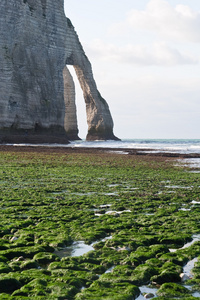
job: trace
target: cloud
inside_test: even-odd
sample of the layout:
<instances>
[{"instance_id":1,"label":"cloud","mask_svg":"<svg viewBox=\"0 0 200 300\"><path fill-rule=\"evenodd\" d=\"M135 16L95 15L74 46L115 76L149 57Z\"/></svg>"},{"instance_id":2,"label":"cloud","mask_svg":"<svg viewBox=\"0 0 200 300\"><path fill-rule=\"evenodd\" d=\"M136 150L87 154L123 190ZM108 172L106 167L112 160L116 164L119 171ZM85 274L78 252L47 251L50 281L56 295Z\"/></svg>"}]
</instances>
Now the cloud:
<instances>
[{"instance_id":1,"label":"cloud","mask_svg":"<svg viewBox=\"0 0 200 300\"><path fill-rule=\"evenodd\" d=\"M194 11L188 6L184 5L177 5L174 7L170 5L167 1L163 0L150 0L146 6L145 10L139 10L133 9L128 13L126 18L123 22L113 25L111 29L112 33L118 34L123 32L124 33L131 30L141 30L150 31L155 33L161 37L167 39L175 41L190 42L200 43L200 12Z\"/></svg>"},{"instance_id":2,"label":"cloud","mask_svg":"<svg viewBox=\"0 0 200 300\"><path fill-rule=\"evenodd\" d=\"M170 46L166 42L155 43L149 46L143 45L136 45L128 44L124 46L117 46L113 44L108 44L100 40L96 39L87 47L87 53L96 58L106 61L111 62L124 63L136 65L146 65L169 66L189 64L197 64L198 60L186 53L183 53L176 49Z\"/></svg>"}]
</instances>

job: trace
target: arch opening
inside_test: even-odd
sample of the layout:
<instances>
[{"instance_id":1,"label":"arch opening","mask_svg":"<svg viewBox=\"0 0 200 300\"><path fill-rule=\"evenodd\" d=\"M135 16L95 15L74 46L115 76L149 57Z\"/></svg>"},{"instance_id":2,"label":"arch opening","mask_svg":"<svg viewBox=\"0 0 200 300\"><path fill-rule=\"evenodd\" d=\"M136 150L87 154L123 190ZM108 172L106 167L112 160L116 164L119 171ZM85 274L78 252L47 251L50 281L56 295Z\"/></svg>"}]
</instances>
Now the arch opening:
<instances>
[{"instance_id":1,"label":"arch opening","mask_svg":"<svg viewBox=\"0 0 200 300\"><path fill-rule=\"evenodd\" d=\"M64 127L67 134L69 140L76 140L85 139L87 134L87 122L86 113L85 102L83 98L83 93L78 80L73 66L71 65L66 65L63 71L64 87L64 92L65 112Z\"/></svg>"}]
</instances>

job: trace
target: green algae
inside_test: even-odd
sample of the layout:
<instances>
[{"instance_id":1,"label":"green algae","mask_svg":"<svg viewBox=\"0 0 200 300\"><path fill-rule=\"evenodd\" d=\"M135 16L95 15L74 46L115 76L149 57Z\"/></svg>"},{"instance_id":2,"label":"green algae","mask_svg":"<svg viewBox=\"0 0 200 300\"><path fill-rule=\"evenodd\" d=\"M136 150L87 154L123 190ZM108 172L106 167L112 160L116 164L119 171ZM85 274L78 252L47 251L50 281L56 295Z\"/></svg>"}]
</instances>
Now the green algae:
<instances>
[{"instance_id":1,"label":"green algae","mask_svg":"<svg viewBox=\"0 0 200 300\"><path fill-rule=\"evenodd\" d=\"M0 152L0 207L1 213L0 236L0 282L13 282L14 290L4 289L0 290L0 299L135 299L139 294L139 286L153 282L161 284L159 299L172 297L176 286L163 286L180 281L180 274L185 263L200 255L200 243L197 242L187 248L180 249L192 239L192 235L200 233L199 213L200 209L198 204L200 191L199 178L200 174L189 172L187 168L173 167L173 162L132 156L104 154L58 153L55 149L55 153ZM67 257L60 259L55 253L73 244L74 241L83 241L87 244L93 243L94 250L79 257ZM188 281L194 290L198 290L199 280L199 267L197 263L193 271L193 279ZM185 292L180 288L178 297L183 297ZM179 250L169 252L170 248ZM193 297L188 294L189 299ZM111 271L106 272L110 267Z\"/></svg>"},{"instance_id":2,"label":"green algae","mask_svg":"<svg viewBox=\"0 0 200 300\"><path fill-rule=\"evenodd\" d=\"M174 297L182 298L186 296L184 295L190 294L189 290L186 288L178 284L174 283L170 282L172 283L164 283L159 289L157 293L158 295L170 298L176 298Z\"/></svg>"}]
</instances>

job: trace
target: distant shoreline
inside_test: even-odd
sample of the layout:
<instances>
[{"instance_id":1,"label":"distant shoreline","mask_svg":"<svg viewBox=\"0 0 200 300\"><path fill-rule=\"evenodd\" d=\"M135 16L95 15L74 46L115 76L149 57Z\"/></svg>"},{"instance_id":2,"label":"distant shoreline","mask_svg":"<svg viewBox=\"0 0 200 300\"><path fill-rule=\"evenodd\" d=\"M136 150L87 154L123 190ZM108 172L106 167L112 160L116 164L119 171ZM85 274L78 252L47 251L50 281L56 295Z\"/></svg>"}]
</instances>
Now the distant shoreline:
<instances>
[{"instance_id":1,"label":"distant shoreline","mask_svg":"<svg viewBox=\"0 0 200 300\"><path fill-rule=\"evenodd\" d=\"M100 153L118 154L123 154L139 156L157 157L176 158L200 158L200 153L182 153L166 151L161 151L157 149L131 148L121 148L99 147L66 147L55 145L57 146L45 145L23 145L25 146L19 145L5 145L1 144L0 147L0 152L37 152L42 153L40 152L49 153L75 153L96 154Z\"/></svg>"}]
</instances>

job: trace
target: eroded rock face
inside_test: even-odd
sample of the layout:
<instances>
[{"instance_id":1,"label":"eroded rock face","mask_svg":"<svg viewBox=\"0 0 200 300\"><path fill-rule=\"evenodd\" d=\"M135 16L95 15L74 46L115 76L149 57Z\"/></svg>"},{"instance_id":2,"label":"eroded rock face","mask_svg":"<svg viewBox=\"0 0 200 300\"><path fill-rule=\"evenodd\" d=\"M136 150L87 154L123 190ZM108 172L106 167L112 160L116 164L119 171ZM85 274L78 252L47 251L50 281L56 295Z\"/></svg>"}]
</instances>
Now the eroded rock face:
<instances>
[{"instance_id":1,"label":"eroded rock face","mask_svg":"<svg viewBox=\"0 0 200 300\"><path fill-rule=\"evenodd\" d=\"M73 80L68 84L62 79L66 76L65 64L73 65L75 69L82 88L86 104L88 127L88 134L87 139L91 140L96 139L115 139L113 132L113 121L107 104L98 91L94 80L90 63L84 52L77 35L71 22L64 14L64 5L63 0L0 0L0 57L0 142L21 141L35 142L33 141L51 142L58 141L67 142L67 133L71 132L76 138L78 133L76 115L74 108L76 103L67 106L71 108L67 110L66 101L66 87L68 90L68 96L73 91ZM71 109L72 115L68 114Z\"/></svg>"}]
</instances>

